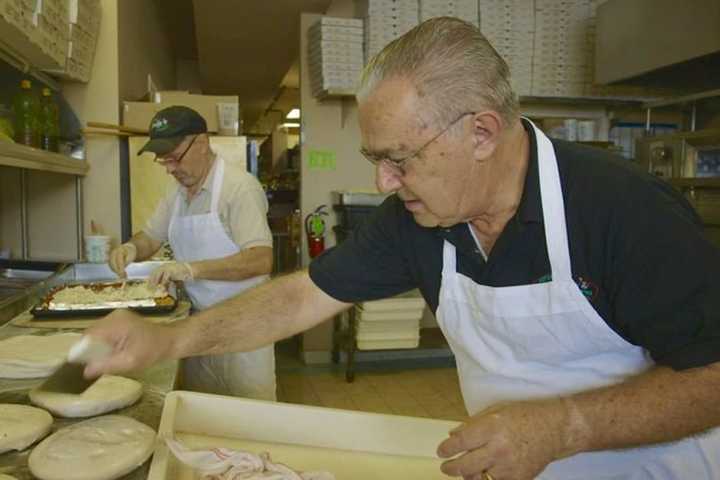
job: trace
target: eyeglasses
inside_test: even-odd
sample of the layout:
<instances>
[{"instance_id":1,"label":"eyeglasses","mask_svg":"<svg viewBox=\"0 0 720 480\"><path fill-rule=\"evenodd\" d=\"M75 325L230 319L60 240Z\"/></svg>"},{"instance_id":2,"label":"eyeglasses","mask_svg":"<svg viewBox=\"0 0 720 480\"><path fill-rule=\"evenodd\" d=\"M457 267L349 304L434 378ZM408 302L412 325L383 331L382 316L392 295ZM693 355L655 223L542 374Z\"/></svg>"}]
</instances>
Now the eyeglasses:
<instances>
[{"instance_id":1,"label":"eyeglasses","mask_svg":"<svg viewBox=\"0 0 720 480\"><path fill-rule=\"evenodd\" d=\"M363 148L360 148L360 153L369 161L376 166L383 162L384 162L404 174L405 172L405 166L408 161L422 153L422 151L439 138L458 122L466 116L474 114L478 112L464 112L435 135L414 152L401 158L391 158L384 154L380 155L369 152Z\"/></svg>"},{"instance_id":2,"label":"eyeglasses","mask_svg":"<svg viewBox=\"0 0 720 480\"><path fill-rule=\"evenodd\" d=\"M176 158L170 155L163 157L155 155L154 162L162 166L166 166L170 164L179 164L193 145L198 136L196 134L193 138L186 149Z\"/></svg>"}]
</instances>

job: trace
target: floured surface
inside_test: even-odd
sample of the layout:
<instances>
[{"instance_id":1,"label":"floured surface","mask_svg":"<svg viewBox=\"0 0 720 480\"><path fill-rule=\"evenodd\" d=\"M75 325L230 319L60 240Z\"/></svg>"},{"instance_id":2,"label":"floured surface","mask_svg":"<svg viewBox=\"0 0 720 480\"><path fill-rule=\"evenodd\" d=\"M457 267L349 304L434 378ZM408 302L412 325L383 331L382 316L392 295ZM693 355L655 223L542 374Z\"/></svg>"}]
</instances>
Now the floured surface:
<instances>
[{"instance_id":1,"label":"floured surface","mask_svg":"<svg viewBox=\"0 0 720 480\"><path fill-rule=\"evenodd\" d=\"M105 413L131 405L138 401L142 395L142 384L134 380L118 376L104 375L80 395L52 392L36 389L29 392L29 397L32 403L48 410L57 416L73 418L89 417Z\"/></svg>"},{"instance_id":2,"label":"floured surface","mask_svg":"<svg viewBox=\"0 0 720 480\"><path fill-rule=\"evenodd\" d=\"M396 456L304 446L215 437L185 433L176 433L176 438L189 448L194 449L210 447L222 447L259 453L268 452L274 461L288 465L294 469L306 471L326 471L332 473L337 479L348 480L393 480L402 479L425 480L445 480L449 478L440 472L441 460L437 458ZM173 459L164 480L198 480L192 470Z\"/></svg>"},{"instance_id":3,"label":"floured surface","mask_svg":"<svg viewBox=\"0 0 720 480\"><path fill-rule=\"evenodd\" d=\"M24 405L10 404L0 404L0 454L12 450L23 450L36 441L48 434L53 423L53 418L49 413L41 409Z\"/></svg>"},{"instance_id":4,"label":"floured surface","mask_svg":"<svg viewBox=\"0 0 720 480\"><path fill-rule=\"evenodd\" d=\"M37 335L19 335L0 341L0 378L43 378L48 376L63 363L71 346L81 338L81 334L73 333L43 336Z\"/></svg>"},{"instance_id":5,"label":"floured surface","mask_svg":"<svg viewBox=\"0 0 720 480\"><path fill-rule=\"evenodd\" d=\"M151 456L155 441L155 432L149 427L131 418L118 415L108 415L77 423L57 431L39 444L31 453L29 459L29 466L32 473L41 480L110 480L118 478L130 472L144 463Z\"/></svg>"}]
</instances>

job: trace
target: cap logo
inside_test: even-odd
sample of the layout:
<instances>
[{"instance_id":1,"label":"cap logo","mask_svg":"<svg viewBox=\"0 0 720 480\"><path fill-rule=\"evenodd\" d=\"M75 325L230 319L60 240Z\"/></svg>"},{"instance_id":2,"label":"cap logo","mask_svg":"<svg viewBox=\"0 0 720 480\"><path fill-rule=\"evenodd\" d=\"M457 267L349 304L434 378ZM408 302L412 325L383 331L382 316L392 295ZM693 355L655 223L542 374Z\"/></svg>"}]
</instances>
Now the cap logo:
<instances>
[{"instance_id":1,"label":"cap logo","mask_svg":"<svg viewBox=\"0 0 720 480\"><path fill-rule=\"evenodd\" d=\"M165 118L158 118L153 121L153 122L151 126L151 130L161 132L165 130L169 127L168 120Z\"/></svg>"}]
</instances>

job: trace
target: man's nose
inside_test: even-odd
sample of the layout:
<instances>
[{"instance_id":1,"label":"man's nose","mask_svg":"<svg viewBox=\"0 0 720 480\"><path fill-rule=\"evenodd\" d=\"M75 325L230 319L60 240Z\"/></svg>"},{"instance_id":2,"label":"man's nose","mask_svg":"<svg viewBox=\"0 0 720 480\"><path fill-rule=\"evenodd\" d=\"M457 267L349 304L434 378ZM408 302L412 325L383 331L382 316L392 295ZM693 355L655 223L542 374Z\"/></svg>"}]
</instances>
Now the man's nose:
<instances>
[{"instance_id":1,"label":"man's nose","mask_svg":"<svg viewBox=\"0 0 720 480\"><path fill-rule=\"evenodd\" d=\"M401 174L397 169L390 166L384 162L380 162L376 168L376 186L381 193L391 193L398 190L403 186L400 180Z\"/></svg>"}]
</instances>

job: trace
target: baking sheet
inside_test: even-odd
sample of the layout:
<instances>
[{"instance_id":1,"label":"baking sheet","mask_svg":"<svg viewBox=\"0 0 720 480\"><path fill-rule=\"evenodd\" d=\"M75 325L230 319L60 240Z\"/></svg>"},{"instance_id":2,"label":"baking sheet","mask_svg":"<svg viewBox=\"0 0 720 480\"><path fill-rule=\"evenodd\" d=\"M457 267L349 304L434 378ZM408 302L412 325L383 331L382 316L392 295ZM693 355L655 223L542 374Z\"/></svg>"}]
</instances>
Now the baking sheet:
<instances>
[{"instance_id":1,"label":"baking sheet","mask_svg":"<svg viewBox=\"0 0 720 480\"><path fill-rule=\"evenodd\" d=\"M11 320L11 324L18 327L30 328L53 329L87 329L94 325L103 316L82 317L44 318L35 318L29 310L27 310ZM188 316L191 308L191 302L184 300L179 300L176 309L171 312L150 315L146 315L145 319L154 323L170 323Z\"/></svg>"},{"instance_id":2,"label":"baking sheet","mask_svg":"<svg viewBox=\"0 0 720 480\"><path fill-rule=\"evenodd\" d=\"M333 473L338 480L396 480L401 477L416 480L448 480L440 471L441 460L434 454L438 445L458 423L449 421L369 413L220 396L188 392L171 392L166 398L159 431L160 440L156 448L148 480L181 480L197 478L189 468L179 463L169 451L161 439L171 437L177 438L191 448L216 447L221 446L259 452L269 452L273 461L286 464L297 470L324 470Z\"/></svg>"},{"instance_id":3,"label":"baking sheet","mask_svg":"<svg viewBox=\"0 0 720 480\"><path fill-rule=\"evenodd\" d=\"M60 308L53 308L49 306L53 294L63 288L81 285L88 287L100 288L110 286L117 286L124 282L112 281L110 282L89 282L67 283L50 291L30 312L34 317L48 320L57 319L65 319L73 317L94 317L106 315L119 308L128 308L143 314L166 314L172 312L177 306L177 291L174 283L168 284L168 296L162 299L168 303L157 304L155 299L122 301L98 303L93 305L77 305ZM136 281L127 281L126 284L142 283L142 280Z\"/></svg>"}]
</instances>

